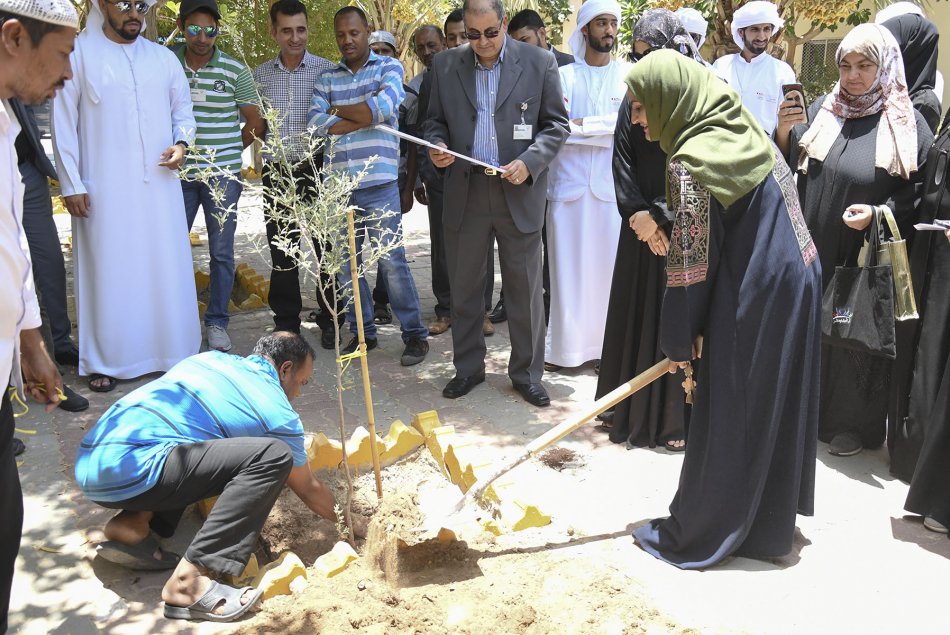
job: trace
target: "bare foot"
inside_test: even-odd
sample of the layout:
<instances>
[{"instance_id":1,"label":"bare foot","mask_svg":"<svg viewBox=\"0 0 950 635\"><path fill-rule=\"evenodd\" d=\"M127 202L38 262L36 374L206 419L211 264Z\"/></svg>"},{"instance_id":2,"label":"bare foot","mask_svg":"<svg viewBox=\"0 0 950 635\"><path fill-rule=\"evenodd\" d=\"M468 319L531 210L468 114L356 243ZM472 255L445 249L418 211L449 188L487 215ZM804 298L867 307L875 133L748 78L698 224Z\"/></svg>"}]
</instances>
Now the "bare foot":
<instances>
[{"instance_id":1,"label":"bare foot","mask_svg":"<svg viewBox=\"0 0 950 635\"><path fill-rule=\"evenodd\" d=\"M189 607L202 598L211 586L213 581L209 575L210 571L206 568L195 565L182 558L172 575L166 583L162 591L162 599L167 605L179 607ZM242 606L250 600L250 596L254 593L253 589L248 589L240 599ZM214 608L213 613L219 615L223 613L224 599L220 604Z\"/></svg>"},{"instance_id":2,"label":"bare foot","mask_svg":"<svg viewBox=\"0 0 950 635\"><path fill-rule=\"evenodd\" d=\"M153 512L140 512L123 510L107 522L104 528L104 534L107 539L116 541L128 545L135 545L146 539L150 533L149 523L153 516Z\"/></svg>"}]
</instances>

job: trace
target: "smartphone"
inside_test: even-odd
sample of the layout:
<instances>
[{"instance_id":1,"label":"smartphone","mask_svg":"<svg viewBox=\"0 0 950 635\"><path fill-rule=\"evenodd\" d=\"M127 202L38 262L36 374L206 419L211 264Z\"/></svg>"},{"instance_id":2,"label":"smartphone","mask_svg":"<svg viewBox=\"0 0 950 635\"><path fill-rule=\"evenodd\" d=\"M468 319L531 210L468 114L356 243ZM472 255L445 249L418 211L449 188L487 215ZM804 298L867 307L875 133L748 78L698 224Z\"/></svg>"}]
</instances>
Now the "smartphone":
<instances>
[{"instance_id":1,"label":"smartphone","mask_svg":"<svg viewBox=\"0 0 950 635\"><path fill-rule=\"evenodd\" d=\"M797 102L797 104L801 107L803 112L805 113L806 105L803 87L801 83L795 83L791 84L783 84L782 87L783 97L786 99L791 99Z\"/></svg>"}]
</instances>

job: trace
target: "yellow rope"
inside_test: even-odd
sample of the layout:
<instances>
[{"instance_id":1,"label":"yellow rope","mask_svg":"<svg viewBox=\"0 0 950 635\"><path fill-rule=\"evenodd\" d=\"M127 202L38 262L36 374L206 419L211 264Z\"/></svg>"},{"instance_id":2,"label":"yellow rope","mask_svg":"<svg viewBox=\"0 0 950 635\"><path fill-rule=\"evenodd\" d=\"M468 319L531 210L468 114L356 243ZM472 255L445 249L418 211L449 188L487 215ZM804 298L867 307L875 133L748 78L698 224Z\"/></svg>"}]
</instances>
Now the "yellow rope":
<instances>
[{"instance_id":1,"label":"yellow rope","mask_svg":"<svg viewBox=\"0 0 950 635\"><path fill-rule=\"evenodd\" d=\"M15 387L10 387L9 392L11 403L23 408L21 412L14 412L14 417L17 418L28 414L29 410L29 406L23 401ZM61 388L57 387L56 393L61 401L68 399ZM36 434L36 431L25 430L16 428L15 431L25 434ZM46 392L45 384L35 384L35 387L45 394Z\"/></svg>"},{"instance_id":2,"label":"yellow rope","mask_svg":"<svg viewBox=\"0 0 950 635\"><path fill-rule=\"evenodd\" d=\"M345 373L348 368L350 363L352 360L362 358L366 356L365 344L360 344L357 349L357 350L352 353L341 355L337 360Z\"/></svg>"}]
</instances>

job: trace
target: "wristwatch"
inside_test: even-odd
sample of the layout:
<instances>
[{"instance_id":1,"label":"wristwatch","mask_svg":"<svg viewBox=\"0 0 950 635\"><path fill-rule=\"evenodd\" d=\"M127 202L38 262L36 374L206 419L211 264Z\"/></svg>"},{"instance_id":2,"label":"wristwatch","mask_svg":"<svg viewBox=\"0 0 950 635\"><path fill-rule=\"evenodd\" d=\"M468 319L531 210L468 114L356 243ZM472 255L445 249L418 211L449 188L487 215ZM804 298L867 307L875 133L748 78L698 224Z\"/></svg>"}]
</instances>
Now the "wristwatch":
<instances>
[{"instance_id":1,"label":"wristwatch","mask_svg":"<svg viewBox=\"0 0 950 635\"><path fill-rule=\"evenodd\" d=\"M175 145L181 145L184 149L188 150L189 146L188 142L184 140L180 140L175 142Z\"/></svg>"}]
</instances>

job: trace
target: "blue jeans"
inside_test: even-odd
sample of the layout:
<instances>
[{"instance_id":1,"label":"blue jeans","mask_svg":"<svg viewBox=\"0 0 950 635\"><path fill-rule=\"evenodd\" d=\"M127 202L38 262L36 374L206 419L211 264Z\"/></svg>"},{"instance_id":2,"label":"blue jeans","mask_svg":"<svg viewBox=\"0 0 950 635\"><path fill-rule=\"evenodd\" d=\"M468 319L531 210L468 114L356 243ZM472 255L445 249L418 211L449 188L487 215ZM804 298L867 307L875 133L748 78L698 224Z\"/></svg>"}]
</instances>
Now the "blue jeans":
<instances>
[{"instance_id":1,"label":"blue jeans","mask_svg":"<svg viewBox=\"0 0 950 635\"><path fill-rule=\"evenodd\" d=\"M181 183L188 227L192 227L199 205L203 209L208 233L210 260L210 296L204 318L205 325L227 328L229 321L228 306L234 281L235 270L234 251L234 238L237 221L236 209L243 187L239 180L223 177L213 177L210 183L182 180ZM220 189L224 195L219 208L214 201L212 187ZM226 212L226 221L221 222Z\"/></svg>"},{"instance_id":2,"label":"blue jeans","mask_svg":"<svg viewBox=\"0 0 950 635\"><path fill-rule=\"evenodd\" d=\"M402 238L399 192L396 181L389 183L356 190L351 194L351 203L360 209L356 211L356 239L358 264L362 262L361 253L365 234L369 236L371 243L388 246ZM419 298L406 258L404 246L400 245L378 260L378 275L383 277L393 311L401 326L404 344L415 338L427 339L428 331L423 322ZM373 321L373 298L365 278L360 276L359 284L365 337L376 338L376 326ZM340 274L340 284L343 289L351 290L351 275L349 263L347 258ZM351 303L346 316L352 332L357 333L355 304Z\"/></svg>"}]
</instances>

